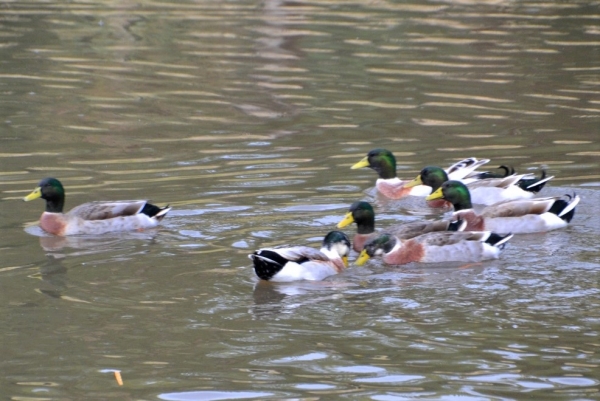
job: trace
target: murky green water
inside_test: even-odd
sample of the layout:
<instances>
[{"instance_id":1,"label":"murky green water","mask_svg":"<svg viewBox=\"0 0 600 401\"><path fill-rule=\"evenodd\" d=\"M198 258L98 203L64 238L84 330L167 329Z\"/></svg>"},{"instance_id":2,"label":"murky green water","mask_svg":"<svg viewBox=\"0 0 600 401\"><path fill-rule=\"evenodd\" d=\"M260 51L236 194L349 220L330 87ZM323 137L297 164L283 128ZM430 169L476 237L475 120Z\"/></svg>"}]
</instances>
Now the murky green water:
<instances>
[{"instance_id":1,"label":"murky green water","mask_svg":"<svg viewBox=\"0 0 600 401\"><path fill-rule=\"evenodd\" d=\"M598 5L587 2L345 2L341 1L51 2L5 2L0 9L0 214L2 350L0 394L11 400L113 399L176 400L263 399L491 399L597 399L600 386L599 206L600 20ZM319 283L269 284L256 281L246 255L258 247L286 243L317 245L323 234L334 228L352 202L363 198L375 202L379 224L435 216L417 200L388 201L373 196L374 172L348 169L374 147L387 147L398 156L399 176L412 179L423 165L448 163L469 156L492 158L491 167L508 163L521 172L545 170L556 177L542 195L577 192L583 198L571 227L560 231L514 238L499 260L468 266L410 266L393 269L374 262ZM150 198L157 205L172 204L173 210L157 230L86 238L48 238L35 226L44 203L20 201L45 175L61 178L67 189L67 208L94 199ZM125 385L118 386L112 371L121 370Z\"/></svg>"}]
</instances>

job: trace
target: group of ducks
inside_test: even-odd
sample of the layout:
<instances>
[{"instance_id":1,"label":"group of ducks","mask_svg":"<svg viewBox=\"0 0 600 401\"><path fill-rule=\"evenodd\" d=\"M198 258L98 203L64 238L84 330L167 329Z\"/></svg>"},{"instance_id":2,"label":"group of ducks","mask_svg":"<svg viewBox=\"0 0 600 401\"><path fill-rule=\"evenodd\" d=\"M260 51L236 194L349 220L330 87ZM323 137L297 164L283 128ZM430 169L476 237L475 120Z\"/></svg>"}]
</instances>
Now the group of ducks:
<instances>
[{"instance_id":1,"label":"group of ducks","mask_svg":"<svg viewBox=\"0 0 600 401\"><path fill-rule=\"evenodd\" d=\"M249 256L253 263L256 275L263 280L275 281L320 280L343 271L348 265L348 257L352 249L360 254L354 263L361 266L371 257L381 257L385 264L399 265L415 262L429 263L444 262L477 262L499 257L500 251L514 234L545 232L565 227L572 219L580 197L575 194L562 197L533 198L554 177L547 177L544 170L539 179L531 174L516 174L513 168L501 166L502 173L480 172L476 169L490 161L467 158L445 169L433 166L424 167L413 181L401 181L396 174L396 158L387 149L373 149L368 155L350 168L355 169L367 167L376 171L379 177L375 186L379 194L387 198L398 199L408 196L423 196L428 206L434 208L454 208L452 216L446 220L412 222L389 227L380 232L375 230L375 214L371 204L363 201L353 203L344 218L338 223L337 229L356 223L357 231L351 243L347 235L340 231L332 231L325 236L320 250L305 246L291 246L259 249ZM485 205L483 209L475 211L472 204Z\"/></svg>"},{"instance_id":2,"label":"group of ducks","mask_svg":"<svg viewBox=\"0 0 600 401\"><path fill-rule=\"evenodd\" d=\"M320 250L305 246L290 246L260 249L249 255L253 262L255 273L260 279L274 281L319 280L341 272L348 267L348 257L352 249L359 253L356 264L361 266L371 257L381 257L386 264L399 265L415 262L429 263L455 261L462 262L476 262L498 257L501 249L514 234L544 232L564 227L571 221L580 198L575 194L562 197L533 198L550 179L543 170L540 179L528 174L516 174L512 168L501 166L502 173L480 172L476 169L487 163L488 159L467 158L445 169L432 166L425 167L415 179L408 182L400 180L396 174L396 159L389 150L375 149L350 168L354 169L369 167L379 174L375 187L382 196L395 199L411 196L424 196L428 206L434 208L454 208L452 218L445 220L412 222L389 227L381 232L375 231L375 214L371 205L363 201L354 203L337 227L342 228L354 223L358 226L352 242L342 231L332 231L325 236ZM96 235L117 231L140 230L156 227L169 211L170 207L159 207L144 201L87 202L64 213L65 191L60 181L54 178L44 178L24 200L28 201L40 198L46 200L46 208L40 219L40 227L48 233L60 236L88 234ZM477 212L473 209L473 203L488 206Z\"/></svg>"}]
</instances>

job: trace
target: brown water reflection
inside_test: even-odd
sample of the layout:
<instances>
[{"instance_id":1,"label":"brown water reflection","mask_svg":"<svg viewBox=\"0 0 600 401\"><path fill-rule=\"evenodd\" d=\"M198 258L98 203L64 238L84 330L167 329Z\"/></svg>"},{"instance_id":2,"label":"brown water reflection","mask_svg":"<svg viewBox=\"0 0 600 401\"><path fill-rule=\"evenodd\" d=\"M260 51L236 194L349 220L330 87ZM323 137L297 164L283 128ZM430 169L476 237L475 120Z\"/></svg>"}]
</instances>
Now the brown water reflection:
<instances>
[{"instance_id":1,"label":"brown water reflection","mask_svg":"<svg viewBox=\"0 0 600 401\"><path fill-rule=\"evenodd\" d=\"M433 3L240 1L236 2L180 2L109 3L11 2L0 8L0 82L2 263L2 393L12 399L79 399L134 398L180 400L293 398L428 399L596 399L600 381L598 294L599 163L598 14L596 5L586 2L555 3L446 1ZM317 245L323 234L333 228L351 203L359 199L374 201L381 224L437 216L416 198L391 202L373 195L374 172L348 168L373 147L387 147L397 155L399 177L412 179L425 164L447 164L468 156L491 158L490 169L508 163L521 172L537 172L542 168L556 177L542 195L559 195L576 191L583 198L572 225L563 231L515 238L499 260L464 268L449 266L389 268L376 264L353 268L325 282L278 285L256 282L245 255L258 247L288 243ZM58 176L67 188L67 208L90 200L150 198L155 204L171 204L173 210L157 230L89 238L51 238L34 226L44 204L19 201L44 176ZM112 371L121 369L125 386L117 386Z\"/></svg>"}]
</instances>

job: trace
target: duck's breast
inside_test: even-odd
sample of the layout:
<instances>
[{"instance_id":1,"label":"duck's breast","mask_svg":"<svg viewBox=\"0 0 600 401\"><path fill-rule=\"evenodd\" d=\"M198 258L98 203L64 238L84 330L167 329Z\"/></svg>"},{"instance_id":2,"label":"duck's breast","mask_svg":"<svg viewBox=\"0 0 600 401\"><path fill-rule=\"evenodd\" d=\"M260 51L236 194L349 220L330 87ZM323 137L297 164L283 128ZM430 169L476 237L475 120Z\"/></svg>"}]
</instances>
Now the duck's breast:
<instances>
[{"instance_id":1,"label":"duck's breast","mask_svg":"<svg viewBox=\"0 0 600 401\"><path fill-rule=\"evenodd\" d=\"M67 221L65 217L62 213L53 213L45 212L41 215L40 222L40 227L45 231L52 234L62 236L67 235L65 231L67 227Z\"/></svg>"}]
</instances>

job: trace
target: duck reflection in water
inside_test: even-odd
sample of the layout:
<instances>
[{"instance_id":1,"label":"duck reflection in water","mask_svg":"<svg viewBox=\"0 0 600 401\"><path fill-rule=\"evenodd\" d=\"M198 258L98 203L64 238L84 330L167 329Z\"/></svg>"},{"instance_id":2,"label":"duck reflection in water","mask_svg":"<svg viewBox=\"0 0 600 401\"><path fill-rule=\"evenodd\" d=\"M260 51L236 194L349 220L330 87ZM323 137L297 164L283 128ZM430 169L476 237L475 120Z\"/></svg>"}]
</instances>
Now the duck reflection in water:
<instances>
[{"instance_id":1,"label":"duck reflection in water","mask_svg":"<svg viewBox=\"0 0 600 401\"><path fill-rule=\"evenodd\" d=\"M28 276L30 278L41 280L42 284L35 291L53 298L61 298L67 286L67 273L68 269L63 264L62 257L56 257L53 255L47 255L46 260L41 263L38 268L38 271Z\"/></svg>"},{"instance_id":2,"label":"duck reflection in water","mask_svg":"<svg viewBox=\"0 0 600 401\"><path fill-rule=\"evenodd\" d=\"M287 314L292 313L297 309L309 305L317 304L325 302L330 302L341 297L341 291L350 287L354 287L357 285L348 282L338 276L334 279L331 278L326 281L303 281L284 283L279 283L260 280L256 282L253 292L253 296L254 304L249 311L251 315L257 318L262 318L275 317L280 314Z\"/></svg>"},{"instance_id":3,"label":"duck reflection in water","mask_svg":"<svg viewBox=\"0 0 600 401\"><path fill-rule=\"evenodd\" d=\"M156 239L157 232L127 232L129 233L109 234L97 236L72 236L68 237L50 236L39 236L40 245L44 251L48 252L58 257L63 257L67 256L67 249L72 249L73 251L68 253L69 256L77 256L91 254L102 253L116 250L125 246L131 247L133 243L128 244L128 241L135 240L143 241L152 244Z\"/></svg>"}]
</instances>

